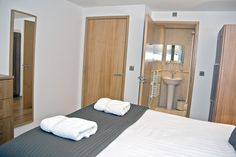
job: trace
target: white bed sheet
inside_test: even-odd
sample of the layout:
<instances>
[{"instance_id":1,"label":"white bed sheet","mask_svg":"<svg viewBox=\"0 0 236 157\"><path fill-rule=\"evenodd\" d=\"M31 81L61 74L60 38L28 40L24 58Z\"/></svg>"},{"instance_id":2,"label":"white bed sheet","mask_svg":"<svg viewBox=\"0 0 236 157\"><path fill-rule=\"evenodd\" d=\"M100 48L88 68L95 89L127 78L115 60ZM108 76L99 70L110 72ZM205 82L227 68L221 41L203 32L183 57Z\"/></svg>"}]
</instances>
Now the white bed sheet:
<instances>
[{"instance_id":1,"label":"white bed sheet","mask_svg":"<svg viewBox=\"0 0 236 157\"><path fill-rule=\"evenodd\" d=\"M147 110L144 114L138 121L128 128L115 140L105 149L97 156L100 157L236 157L236 154L233 148L228 142L228 140L235 126L231 125L220 124L195 120L187 118L163 113L151 110Z\"/></svg>"}]
</instances>

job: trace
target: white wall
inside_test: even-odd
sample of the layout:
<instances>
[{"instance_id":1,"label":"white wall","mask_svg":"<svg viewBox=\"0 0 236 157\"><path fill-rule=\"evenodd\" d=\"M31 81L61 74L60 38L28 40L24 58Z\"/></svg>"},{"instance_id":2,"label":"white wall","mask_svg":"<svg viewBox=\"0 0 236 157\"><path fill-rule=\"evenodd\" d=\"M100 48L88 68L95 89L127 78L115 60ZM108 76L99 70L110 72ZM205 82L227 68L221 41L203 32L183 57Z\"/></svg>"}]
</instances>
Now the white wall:
<instances>
[{"instance_id":1,"label":"white wall","mask_svg":"<svg viewBox=\"0 0 236 157\"><path fill-rule=\"evenodd\" d=\"M10 18L10 10L14 9L30 13L38 17L36 33L35 69L34 108L34 122L30 124L15 129L15 134L16 136L27 130L31 129L33 127L37 126L42 118L58 114L67 114L73 112L78 108L77 104L78 84L78 60L79 54L78 54L80 43L78 40L81 35L81 8L71 3L64 0L10 0L0 0L0 35L1 33L0 42L0 73L4 74L8 74L9 64Z\"/></svg>"},{"instance_id":2,"label":"white wall","mask_svg":"<svg viewBox=\"0 0 236 157\"><path fill-rule=\"evenodd\" d=\"M236 12L178 12L178 18L171 17L172 12L152 12L152 19L155 21L199 21L200 23L199 33L198 46L197 56L196 69L194 83L194 88L193 93L192 104L190 113L190 117L202 120L206 120L208 119L210 104L210 97L212 77L213 71L213 67L215 58L216 50L217 35L219 31L224 24L236 24ZM205 71L205 76L200 78L199 71Z\"/></svg>"},{"instance_id":3,"label":"white wall","mask_svg":"<svg viewBox=\"0 0 236 157\"><path fill-rule=\"evenodd\" d=\"M132 102L137 104L138 98L139 86L139 82L138 77L140 74L141 59L142 49L143 33L144 25L145 11L145 6L143 5L133 5L129 6L125 6L107 7L99 7L85 8L83 9L82 28L81 45L83 45L84 45L85 23L85 18L88 16L110 16L129 15L129 21L128 44L127 55L126 68L125 88L124 95L124 100ZM81 102L82 82L83 56L84 48L85 47L81 46L80 52L79 79L79 93L78 102ZM135 67L134 71L129 71L129 69L128 69L130 65L136 66Z\"/></svg>"}]
</instances>

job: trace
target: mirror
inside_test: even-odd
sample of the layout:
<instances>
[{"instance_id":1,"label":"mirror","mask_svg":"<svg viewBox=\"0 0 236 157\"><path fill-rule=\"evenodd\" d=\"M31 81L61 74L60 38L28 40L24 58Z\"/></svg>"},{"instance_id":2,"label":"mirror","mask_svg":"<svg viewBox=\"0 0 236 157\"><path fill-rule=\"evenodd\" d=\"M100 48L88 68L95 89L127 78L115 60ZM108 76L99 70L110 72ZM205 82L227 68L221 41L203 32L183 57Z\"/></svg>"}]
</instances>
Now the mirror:
<instances>
[{"instance_id":1,"label":"mirror","mask_svg":"<svg viewBox=\"0 0 236 157\"><path fill-rule=\"evenodd\" d=\"M161 62L162 61L163 47L164 47L163 44L147 44L146 47L145 60L148 61L157 61Z\"/></svg>"},{"instance_id":2,"label":"mirror","mask_svg":"<svg viewBox=\"0 0 236 157\"><path fill-rule=\"evenodd\" d=\"M166 50L166 62L168 63L172 62L177 63L183 63L184 61L184 53L183 46L179 45L167 45Z\"/></svg>"},{"instance_id":3,"label":"mirror","mask_svg":"<svg viewBox=\"0 0 236 157\"><path fill-rule=\"evenodd\" d=\"M154 58L153 56L154 60L154 61L158 61L162 62L163 50L163 46L164 48L163 44L154 44L153 47L153 52Z\"/></svg>"},{"instance_id":4,"label":"mirror","mask_svg":"<svg viewBox=\"0 0 236 157\"><path fill-rule=\"evenodd\" d=\"M13 85L13 104L14 122L14 126L16 127L33 121L33 96L34 74L34 62L35 40L36 24L37 18L36 16L16 10L11 10L11 23L10 40L11 38L10 45L10 66L9 73L14 76Z\"/></svg>"}]
</instances>

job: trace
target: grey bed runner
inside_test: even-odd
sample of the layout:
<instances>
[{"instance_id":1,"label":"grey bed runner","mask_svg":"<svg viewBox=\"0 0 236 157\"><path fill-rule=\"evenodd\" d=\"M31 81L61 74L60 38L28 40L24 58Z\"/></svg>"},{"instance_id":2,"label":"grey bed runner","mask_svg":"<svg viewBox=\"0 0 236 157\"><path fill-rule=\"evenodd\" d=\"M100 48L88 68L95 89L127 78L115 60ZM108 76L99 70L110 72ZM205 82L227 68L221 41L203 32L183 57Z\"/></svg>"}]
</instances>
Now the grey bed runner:
<instances>
[{"instance_id":1,"label":"grey bed runner","mask_svg":"<svg viewBox=\"0 0 236 157\"><path fill-rule=\"evenodd\" d=\"M127 114L122 117L117 116L94 110L92 105L91 105L67 116L71 117L78 117L97 122L98 126L98 129L96 133L88 138L86 138L76 142L71 140L61 138L45 132L38 127L30 131L29 131L9 142L0 146L0 157L91 157L95 156L101 152L105 148L115 139L126 129L135 122L143 115L147 108L135 105L131 105L131 109L129 110Z\"/></svg>"}]
</instances>

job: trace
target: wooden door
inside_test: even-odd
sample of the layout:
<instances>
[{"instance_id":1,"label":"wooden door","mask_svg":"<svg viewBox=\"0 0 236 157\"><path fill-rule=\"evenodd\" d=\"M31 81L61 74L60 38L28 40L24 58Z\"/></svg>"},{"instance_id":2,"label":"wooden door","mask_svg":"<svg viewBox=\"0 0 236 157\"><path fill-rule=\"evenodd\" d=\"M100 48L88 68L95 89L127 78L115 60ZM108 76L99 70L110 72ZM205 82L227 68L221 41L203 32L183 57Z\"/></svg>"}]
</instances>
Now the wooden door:
<instances>
[{"instance_id":1,"label":"wooden door","mask_svg":"<svg viewBox=\"0 0 236 157\"><path fill-rule=\"evenodd\" d=\"M126 16L124 17L95 17L87 18L86 25L86 38L84 59L83 80L83 106L86 106L97 101L100 97L110 97L108 98L123 100L124 83L125 73L126 52L127 46L128 24L128 17Z\"/></svg>"},{"instance_id":2,"label":"wooden door","mask_svg":"<svg viewBox=\"0 0 236 157\"><path fill-rule=\"evenodd\" d=\"M148 56L150 52L148 51L147 51L149 43L151 43L153 39L153 28L154 26L153 21L152 21L150 16L146 16L145 23L144 39L143 44L143 49L142 62L140 80L139 99L139 104L144 106L148 106L149 100L149 96L151 88L151 83L152 65L152 60L149 60Z\"/></svg>"},{"instance_id":3,"label":"wooden door","mask_svg":"<svg viewBox=\"0 0 236 157\"><path fill-rule=\"evenodd\" d=\"M34 61L34 56L35 30L35 22L25 20L24 23L24 41L23 68L23 103L24 109L29 108L31 108L33 104L33 79Z\"/></svg>"}]
</instances>

